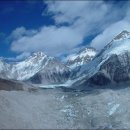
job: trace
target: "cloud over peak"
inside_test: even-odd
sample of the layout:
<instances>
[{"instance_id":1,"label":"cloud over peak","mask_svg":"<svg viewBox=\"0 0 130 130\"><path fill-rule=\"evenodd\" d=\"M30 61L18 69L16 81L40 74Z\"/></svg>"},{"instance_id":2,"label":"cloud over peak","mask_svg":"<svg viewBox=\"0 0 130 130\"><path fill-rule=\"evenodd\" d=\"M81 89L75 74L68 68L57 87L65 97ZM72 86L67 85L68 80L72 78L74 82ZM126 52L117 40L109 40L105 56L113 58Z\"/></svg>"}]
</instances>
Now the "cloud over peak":
<instances>
[{"instance_id":1,"label":"cloud over peak","mask_svg":"<svg viewBox=\"0 0 130 130\"><path fill-rule=\"evenodd\" d=\"M23 51L29 52L27 51L32 52L39 51L43 50L50 55L54 55L61 54L66 51L70 49L71 49L77 45L77 44L82 43L83 37L72 29L68 27L61 27L59 28L54 26L50 26L48 27L43 27L34 35L30 36L29 37L27 33L25 36L24 36L17 39L12 42L12 46L11 47L12 51L21 52L25 52Z\"/></svg>"},{"instance_id":2,"label":"cloud over peak","mask_svg":"<svg viewBox=\"0 0 130 130\"><path fill-rule=\"evenodd\" d=\"M54 1L56 2L48 1L50 2L46 2L47 6L47 15L53 18L55 22L56 23L50 26L44 26L44 25L38 29L32 29L28 30L24 27L20 27L15 29L10 35L11 39L11 50L15 52L28 52L43 51L48 54L54 56L60 55L65 53L70 50L75 48L79 45L83 43L85 38L86 38L93 34L95 34L93 35L100 34L92 40L91 45L92 46L101 49L115 34L120 32L120 30L123 30L127 28L129 29L129 20L128 2L126 2L121 5L116 4L103 1Z\"/></svg>"}]
</instances>

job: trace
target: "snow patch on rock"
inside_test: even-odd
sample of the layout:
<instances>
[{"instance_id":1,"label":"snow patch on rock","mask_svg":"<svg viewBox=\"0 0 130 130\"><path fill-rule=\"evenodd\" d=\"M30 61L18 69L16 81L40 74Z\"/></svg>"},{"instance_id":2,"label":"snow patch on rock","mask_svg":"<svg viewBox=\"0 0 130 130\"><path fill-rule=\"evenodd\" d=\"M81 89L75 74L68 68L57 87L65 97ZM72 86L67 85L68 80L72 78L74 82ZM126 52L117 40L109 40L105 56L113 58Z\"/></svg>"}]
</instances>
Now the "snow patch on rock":
<instances>
[{"instance_id":1,"label":"snow patch on rock","mask_svg":"<svg viewBox=\"0 0 130 130\"><path fill-rule=\"evenodd\" d=\"M120 104L116 104L109 110L109 114L110 116L114 114L118 108L119 108Z\"/></svg>"}]
</instances>

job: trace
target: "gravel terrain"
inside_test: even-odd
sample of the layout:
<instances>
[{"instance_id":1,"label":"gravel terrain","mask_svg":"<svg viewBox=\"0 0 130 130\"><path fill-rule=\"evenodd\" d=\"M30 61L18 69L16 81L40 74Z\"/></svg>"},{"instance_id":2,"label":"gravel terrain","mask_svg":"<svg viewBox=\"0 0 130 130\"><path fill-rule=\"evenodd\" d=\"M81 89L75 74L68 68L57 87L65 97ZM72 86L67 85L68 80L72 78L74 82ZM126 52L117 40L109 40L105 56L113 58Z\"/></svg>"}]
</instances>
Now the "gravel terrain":
<instances>
[{"instance_id":1,"label":"gravel terrain","mask_svg":"<svg viewBox=\"0 0 130 130\"><path fill-rule=\"evenodd\" d=\"M38 129L81 129L85 128L90 129L94 128L95 129L104 129L108 128L109 129L116 128L123 129L130 128L130 92L130 88L125 87L127 88L111 90L113 89L100 89L89 91L76 92L72 91L65 91L62 89L42 89L35 91L30 91L26 90L22 91L10 91L0 90L0 129Z\"/></svg>"}]
</instances>

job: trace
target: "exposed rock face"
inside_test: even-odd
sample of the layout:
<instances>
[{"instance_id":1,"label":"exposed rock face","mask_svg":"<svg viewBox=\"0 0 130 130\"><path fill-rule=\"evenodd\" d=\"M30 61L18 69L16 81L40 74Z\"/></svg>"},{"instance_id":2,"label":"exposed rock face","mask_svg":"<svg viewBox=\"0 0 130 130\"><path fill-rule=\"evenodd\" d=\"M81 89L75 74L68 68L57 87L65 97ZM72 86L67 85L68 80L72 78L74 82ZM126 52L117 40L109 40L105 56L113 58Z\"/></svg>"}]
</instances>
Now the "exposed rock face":
<instances>
[{"instance_id":1,"label":"exposed rock face","mask_svg":"<svg viewBox=\"0 0 130 130\"><path fill-rule=\"evenodd\" d=\"M10 76L9 72L11 68L11 65L10 65L3 61L5 60L1 59L0 60L0 77L3 78L9 78Z\"/></svg>"},{"instance_id":2,"label":"exposed rock face","mask_svg":"<svg viewBox=\"0 0 130 130\"><path fill-rule=\"evenodd\" d=\"M113 82L118 83L123 82L130 81L130 52L125 52L124 54L118 55L113 55L103 64L101 66L98 72L93 76L89 79L90 82L97 85L106 85L110 83L115 83Z\"/></svg>"},{"instance_id":3,"label":"exposed rock face","mask_svg":"<svg viewBox=\"0 0 130 130\"><path fill-rule=\"evenodd\" d=\"M67 67L63 64L62 64L57 60L52 60L54 61L50 61L44 68L44 69L39 72L29 79L32 83L41 84L50 84L50 83L52 84L63 83L68 80L70 73L70 71L68 67Z\"/></svg>"},{"instance_id":4,"label":"exposed rock face","mask_svg":"<svg viewBox=\"0 0 130 130\"><path fill-rule=\"evenodd\" d=\"M11 64L7 64L7 63L1 60L0 63L0 76L1 78L10 79L18 80L23 81L31 81L34 83L50 84L51 83L61 83L66 81L69 77L70 69L65 65L61 62L56 59L57 58L51 57L50 57L46 55L42 52L38 52L33 54L29 57L23 61L16 63Z\"/></svg>"},{"instance_id":5,"label":"exposed rock face","mask_svg":"<svg viewBox=\"0 0 130 130\"><path fill-rule=\"evenodd\" d=\"M91 48L86 48L82 50L78 53L68 56L69 58L67 65L64 64L53 57L50 57L41 52L35 53L31 56L25 60L21 62L13 64L8 64L0 60L0 76L3 78L13 79L18 80L27 81L38 84L59 84L64 83L68 80L72 80L71 85L74 86L78 86L86 84L90 84L99 85L101 86L115 83L128 82L130 81L130 33L127 31L122 31L121 33L111 40L112 41L108 44L96 55L95 49Z\"/></svg>"},{"instance_id":6,"label":"exposed rock face","mask_svg":"<svg viewBox=\"0 0 130 130\"><path fill-rule=\"evenodd\" d=\"M18 82L9 80L3 79L0 78L0 90L4 90L9 91L14 90L12 91L17 90L18 91L19 90L23 90L23 84Z\"/></svg>"},{"instance_id":7,"label":"exposed rock face","mask_svg":"<svg viewBox=\"0 0 130 130\"><path fill-rule=\"evenodd\" d=\"M81 86L89 84L92 84L102 86L110 84L130 82L130 33L126 31L123 31L118 35L96 56L90 64L83 67L81 67L79 75L81 76L86 75L81 79L76 81L75 85L77 86Z\"/></svg>"},{"instance_id":8,"label":"exposed rock face","mask_svg":"<svg viewBox=\"0 0 130 130\"><path fill-rule=\"evenodd\" d=\"M67 58L68 59L66 65L70 67L72 69L77 68L75 67L81 66L86 63L90 61L94 58L96 54L96 50L94 48L90 47L85 47L87 48L82 49L77 53L69 55Z\"/></svg>"},{"instance_id":9,"label":"exposed rock face","mask_svg":"<svg viewBox=\"0 0 130 130\"><path fill-rule=\"evenodd\" d=\"M129 32L126 30L123 31L113 39L115 40L119 40L126 39L130 36L130 32Z\"/></svg>"},{"instance_id":10,"label":"exposed rock face","mask_svg":"<svg viewBox=\"0 0 130 130\"><path fill-rule=\"evenodd\" d=\"M111 82L109 78L105 76L105 74L101 72L99 72L97 73L87 81L90 83L96 85L106 85L110 83Z\"/></svg>"},{"instance_id":11,"label":"exposed rock face","mask_svg":"<svg viewBox=\"0 0 130 130\"><path fill-rule=\"evenodd\" d=\"M130 79L130 74L129 76L130 72L130 52L125 52L125 53L118 55L113 55L101 66L100 70L103 70L101 71L105 70L105 71L109 76L111 80L112 81L116 82L129 81Z\"/></svg>"}]
</instances>

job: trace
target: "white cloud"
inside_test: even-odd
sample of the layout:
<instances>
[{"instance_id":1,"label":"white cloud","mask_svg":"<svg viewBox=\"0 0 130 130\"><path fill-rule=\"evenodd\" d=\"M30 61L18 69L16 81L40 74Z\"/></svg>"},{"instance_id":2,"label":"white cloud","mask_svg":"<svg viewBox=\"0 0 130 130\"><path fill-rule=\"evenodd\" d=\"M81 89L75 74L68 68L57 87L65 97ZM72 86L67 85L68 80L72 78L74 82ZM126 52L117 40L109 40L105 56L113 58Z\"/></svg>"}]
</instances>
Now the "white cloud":
<instances>
[{"instance_id":1,"label":"white cloud","mask_svg":"<svg viewBox=\"0 0 130 130\"><path fill-rule=\"evenodd\" d=\"M68 27L62 27L58 28L54 26L49 26L51 27L45 27L41 28L39 32L32 36L24 36L18 39L19 40L14 40L12 44L11 49L16 52L24 52L28 51L32 52L42 50L40 51L45 51L47 54L52 55L62 54L64 52L75 47L77 44L82 43L83 37L75 31L72 29Z\"/></svg>"},{"instance_id":2,"label":"white cloud","mask_svg":"<svg viewBox=\"0 0 130 130\"><path fill-rule=\"evenodd\" d=\"M23 60L31 55L29 52L25 52L21 53L22 54L15 56L17 57L13 57L5 58L5 59L9 61L19 61Z\"/></svg>"},{"instance_id":3,"label":"white cloud","mask_svg":"<svg viewBox=\"0 0 130 130\"><path fill-rule=\"evenodd\" d=\"M122 19L115 22L111 23L108 27L104 28L104 30L91 41L90 45L95 48L99 50L100 50L112 40L113 38L124 30L126 30L130 32L130 19L129 14L130 16L130 11L129 6L130 2L128 1L129 2L125 2L127 3L123 5L121 9L120 8L116 10L118 11L115 12L115 14L121 16L119 15L121 12L122 11L124 17L122 17ZM109 11L112 12L113 14L113 11Z\"/></svg>"},{"instance_id":4,"label":"white cloud","mask_svg":"<svg viewBox=\"0 0 130 130\"><path fill-rule=\"evenodd\" d=\"M92 40L91 45L93 47L99 50L101 49L110 42L111 42L112 39L117 35L124 30L126 30L130 31L130 22L129 22L125 20L121 20L121 21L115 23L111 25L103 31L104 32L100 34Z\"/></svg>"},{"instance_id":5,"label":"white cloud","mask_svg":"<svg viewBox=\"0 0 130 130\"><path fill-rule=\"evenodd\" d=\"M113 28L113 23L117 22L122 20L126 14L125 4L124 6L123 4L120 8L107 3L103 1L58 1L54 2L50 1L51 2L46 2L48 6L47 10L48 14L45 15L53 14L52 18L55 20L55 25L49 26L44 26L39 29L35 30L27 30L27 29L23 27L17 28L12 32L11 37L10 35L12 41L11 46L11 50L17 52L22 52L20 53L26 52L43 51L48 54L54 56L66 53L68 51L76 47L82 43L86 37L92 34L96 34L101 32L104 30L106 30L92 41L92 46L100 48L99 43L100 43L104 44L104 40L110 38L117 32ZM110 26L112 30L111 35L109 29L105 29L109 27ZM68 26L65 26L64 23L68 23ZM121 25L118 26L122 26L122 23ZM122 28L118 29L121 30ZM107 36L109 37L104 37Z\"/></svg>"},{"instance_id":6,"label":"white cloud","mask_svg":"<svg viewBox=\"0 0 130 130\"><path fill-rule=\"evenodd\" d=\"M16 56L16 60L22 60L30 56L31 54L28 52L24 52L20 54L21 55Z\"/></svg>"},{"instance_id":7,"label":"white cloud","mask_svg":"<svg viewBox=\"0 0 130 130\"><path fill-rule=\"evenodd\" d=\"M19 27L17 28L16 29L12 31L11 35L9 36L9 40L15 40L20 38L26 35L31 36L32 36L38 32L35 30L28 30L24 27Z\"/></svg>"},{"instance_id":8,"label":"white cloud","mask_svg":"<svg viewBox=\"0 0 130 130\"><path fill-rule=\"evenodd\" d=\"M102 17L102 14L106 13L107 8L106 4L102 1L95 2L89 1L68 1L70 2L66 1L60 1L56 2L48 2L48 12L52 12L54 14L54 18L57 23L62 23L66 22L70 23L75 22L76 17L77 18L81 19L79 18L84 18L84 19L88 18L88 22L90 20L91 22L91 17L95 18L95 17L97 18ZM95 13L97 13L101 16L99 16ZM97 20L96 18L95 20Z\"/></svg>"},{"instance_id":9,"label":"white cloud","mask_svg":"<svg viewBox=\"0 0 130 130\"><path fill-rule=\"evenodd\" d=\"M116 5L113 8L113 4L108 4L104 1L65 1L59 1L55 2L47 2L48 4L48 12L54 14L54 16L53 17L56 22L56 24L60 24L67 23L71 24L71 27L81 33L84 37L89 35L92 33L96 33L101 31L112 23L119 20L125 15L125 11L124 6L126 5L117 8Z\"/></svg>"}]
</instances>

